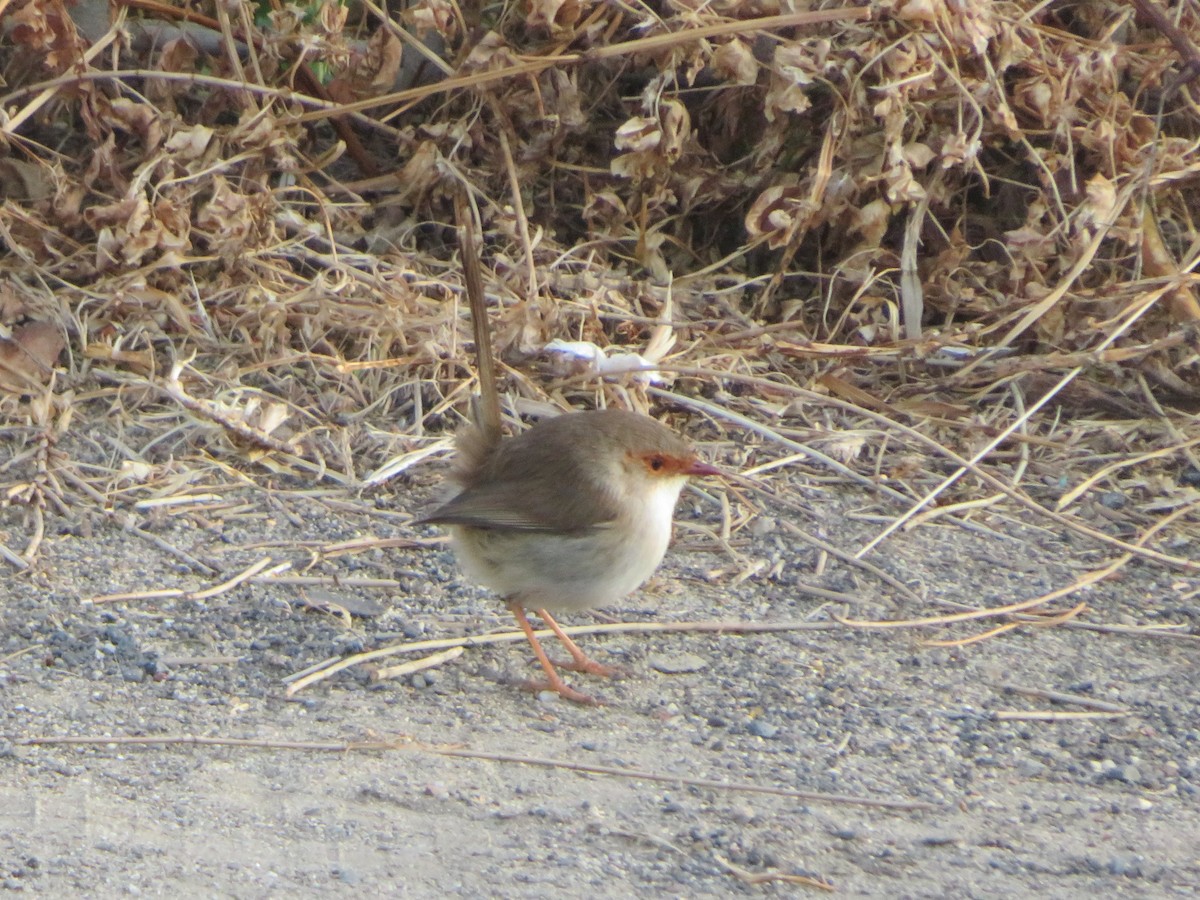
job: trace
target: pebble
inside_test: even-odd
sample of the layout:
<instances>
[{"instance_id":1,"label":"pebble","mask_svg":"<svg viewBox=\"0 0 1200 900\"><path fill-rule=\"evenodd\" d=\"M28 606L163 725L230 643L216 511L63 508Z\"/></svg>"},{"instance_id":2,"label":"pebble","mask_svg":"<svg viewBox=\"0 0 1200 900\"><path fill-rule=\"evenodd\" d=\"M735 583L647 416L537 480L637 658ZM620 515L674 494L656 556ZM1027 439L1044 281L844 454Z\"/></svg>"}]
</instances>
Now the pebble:
<instances>
[{"instance_id":1,"label":"pebble","mask_svg":"<svg viewBox=\"0 0 1200 900\"><path fill-rule=\"evenodd\" d=\"M1106 867L1108 872L1114 876L1134 878L1141 877L1144 858L1136 853L1125 856L1115 856L1110 859Z\"/></svg>"},{"instance_id":2,"label":"pebble","mask_svg":"<svg viewBox=\"0 0 1200 900\"><path fill-rule=\"evenodd\" d=\"M779 731L778 727L762 720L753 720L747 727L748 732L765 739L772 739L776 737Z\"/></svg>"},{"instance_id":3,"label":"pebble","mask_svg":"<svg viewBox=\"0 0 1200 900\"><path fill-rule=\"evenodd\" d=\"M1131 765L1118 765L1107 771L1104 774L1106 778L1130 784L1140 784L1142 775L1138 766L1130 764Z\"/></svg>"},{"instance_id":4,"label":"pebble","mask_svg":"<svg viewBox=\"0 0 1200 900\"><path fill-rule=\"evenodd\" d=\"M953 835L942 833L934 833L921 838L920 843L925 846L936 847L952 845L958 842L958 838Z\"/></svg>"},{"instance_id":5,"label":"pebble","mask_svg":"<svg viewBox=\"0 0 1200 900\"><path fill-rule=\"evenodd\" d=\"M1047 766L1035 760L1025 759L1018 764L1017 770L1020 775L1027 778L1043 777L1047 770Z\"/></svg>"},{"instance_id":6,"label":"pebble","mask_svg":"<svg viewBox=\"0 0 1200 900\"><path fill-rule=\"evenodd\" d=\"M680 652L682 653L654 653L648 660L650 667L664 674L681 674L701 671L707 667L708 663L704 658L692 653Z\"/></svg>"},{"instance_id":7,"label":"pebble","mask_svg":"<svg viewBox=\"0 0 1200 900\"><path fill-rule=\"evenodd\" d=\"M774 518L767 516L758 516L748 526L750 533L756 537L763 537L774 532L777 528L777 524Z\"/></svg>"}]
</instances>

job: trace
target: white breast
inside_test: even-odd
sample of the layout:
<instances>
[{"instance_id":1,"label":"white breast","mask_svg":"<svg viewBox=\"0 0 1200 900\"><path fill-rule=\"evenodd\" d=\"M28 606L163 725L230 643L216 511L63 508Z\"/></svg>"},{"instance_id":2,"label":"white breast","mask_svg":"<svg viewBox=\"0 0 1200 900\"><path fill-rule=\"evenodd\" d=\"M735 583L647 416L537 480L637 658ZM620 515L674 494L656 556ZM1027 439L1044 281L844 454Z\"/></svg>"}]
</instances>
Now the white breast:
<instances>
[{"instance_id":1,"label":"white breast","mask_svg":"<svg viewBox=\"0 0 1200 900\"><path fill-rule=\"evenodd\" d=\"M634 524L627 549L628 557L627 575L617 596L623 596L635 590L651 576L663 559L671 536L674 510L685 479L656 479L644 495L630 519Z\"/></svg>"}]
</instances>

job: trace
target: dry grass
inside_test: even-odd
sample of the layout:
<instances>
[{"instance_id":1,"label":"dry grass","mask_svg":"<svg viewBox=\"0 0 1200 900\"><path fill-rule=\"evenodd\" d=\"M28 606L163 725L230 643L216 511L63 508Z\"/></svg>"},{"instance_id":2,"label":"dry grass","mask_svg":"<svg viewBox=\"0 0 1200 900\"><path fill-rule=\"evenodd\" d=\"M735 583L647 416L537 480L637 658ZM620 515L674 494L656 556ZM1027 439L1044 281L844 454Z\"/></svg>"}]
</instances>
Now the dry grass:
<instances>
[{"instance_id":1,"label":"dry grass","mask_svg":"<svg viewBox=\"0 0 1200 900\"><path fill-rule=\"evenodd\" d=\"M1192 69L1200 60L1200 10L1103 1L1081 4L904 0L786 15L765 4L594 4L541 0L483 6L428 0L390 18L375 5L296 8L226 4L188 15L150 0L130 1L110 28L93 0L65 12L54 0L8 2L0 52L6 157L0 160L0 421L2 502L23 508L24 534L0 535L0 554L18 570L36 560L47 510L65 514L81 503L115 514L149 502L184 503L217 485L253 481L359 489L439 455L467 406L473 377L453 232L453 196L465 184L484 220L484 267L510 413L603 403L652 410L690 431L733 469L757 467L766 489L784 491L769 472L798 465L875 485L900 525L1020 508L1110 548L1103 572L1135 555L1194 573L1200 472L1196 195L1200 117ZM629 375L601 381L544 349L553 338L588 342L662 365L657 388ZM725 532L746 526L761 498L730 495Z\"/></svg>"}]
</instances>

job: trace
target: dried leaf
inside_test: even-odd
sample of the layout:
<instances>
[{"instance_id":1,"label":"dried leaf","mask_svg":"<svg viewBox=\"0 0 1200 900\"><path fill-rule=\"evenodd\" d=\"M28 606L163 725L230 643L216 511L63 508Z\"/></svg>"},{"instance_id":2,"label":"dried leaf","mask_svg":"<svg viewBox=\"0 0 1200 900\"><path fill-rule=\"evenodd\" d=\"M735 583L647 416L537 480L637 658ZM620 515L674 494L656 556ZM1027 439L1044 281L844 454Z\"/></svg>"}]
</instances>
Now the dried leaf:
<instances>
[{"instance_id":1,"label":"dried leaf","mask_svg":"<svg viewBox=\"0 0 1200 900\"><path fill-rule=\"evenodd\" d=\"M0 199L9 199L26 202L43 200L52 195L54 186L49 174L49 168L43 164L10 158L0 158Z\"/></svg>"},{"instance_id":2,"label":"dried leaf","mask_svg":"<svg viewBox=\"0 0 1200 900\"><path fill-rule=\"evenodd\" d=\"M13 330L10 338L0 338L0 390L17 395L30 395L49 384L59 356L66 345L59 328L47 322L32 322Z\"/></svg>"},{"instance_id":3,"label":"dried leaf","mask_svg":"<svg viewBox=\"0 0 1200 900\"><path fill-rule=\"evenodd\" d=\"M529 28L548 31L553 34L571 31L579 20L582 10L582 6L579 0L528 0L528 12L525 23Z\"/></svg>"},{"instance_id":4,"label":"dried leaf","mask_svg":"<svg viewBox=\"0 0 1200 900\"><path fill-rule=\"evenodd\" d=\"M718 48L713 55L712 64L715 71L721 76L735 84L742 85L753 85L757 81L759 66L749 45L740 39L735 37Z\"/></svg>"}]
</instances>

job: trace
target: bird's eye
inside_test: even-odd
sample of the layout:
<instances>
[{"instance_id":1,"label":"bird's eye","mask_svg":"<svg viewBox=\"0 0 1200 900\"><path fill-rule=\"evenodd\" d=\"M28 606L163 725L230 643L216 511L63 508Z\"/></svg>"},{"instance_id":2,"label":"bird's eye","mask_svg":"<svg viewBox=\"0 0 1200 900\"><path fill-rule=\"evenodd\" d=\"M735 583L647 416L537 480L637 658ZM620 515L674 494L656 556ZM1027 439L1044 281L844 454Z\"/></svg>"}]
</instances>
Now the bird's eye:
<instances>
[{"instance_id":1,"label":"bird's eye","mask_svg":"<svg viewBox=\"0 0 1200 900\"><path fill-rule=\"evenodd\" d=\"M654 455L649 458L648 463L650 469L657 472L662 470L665 466L665 459L660 455Z\"/></svg>"}]
</instances>

